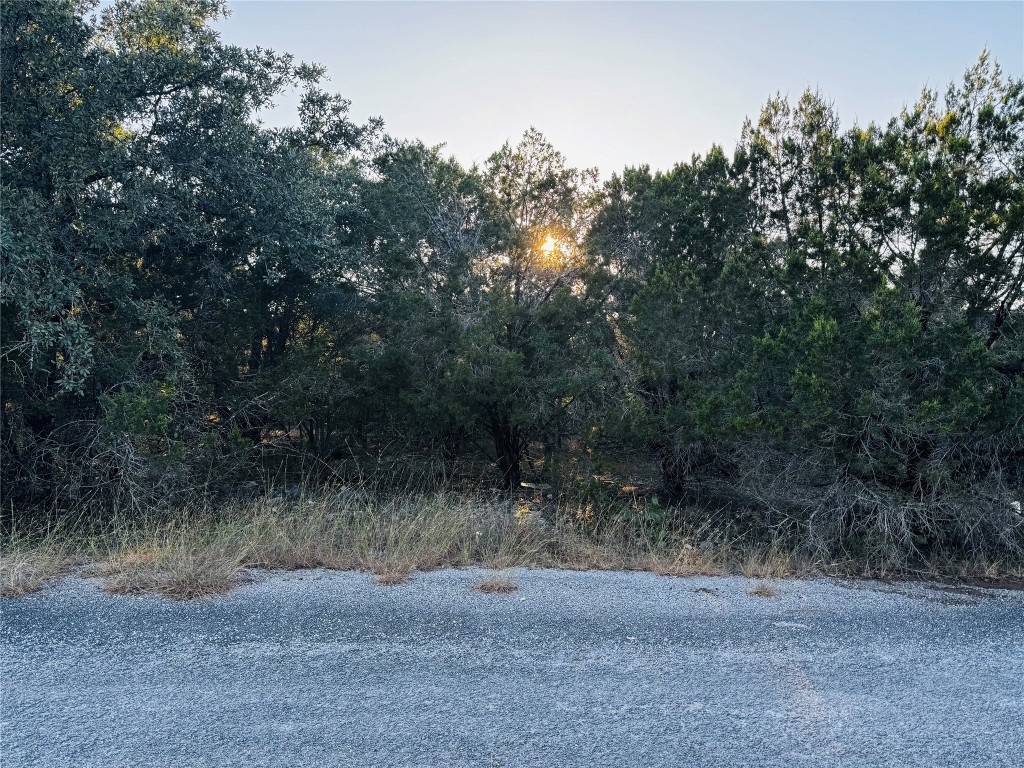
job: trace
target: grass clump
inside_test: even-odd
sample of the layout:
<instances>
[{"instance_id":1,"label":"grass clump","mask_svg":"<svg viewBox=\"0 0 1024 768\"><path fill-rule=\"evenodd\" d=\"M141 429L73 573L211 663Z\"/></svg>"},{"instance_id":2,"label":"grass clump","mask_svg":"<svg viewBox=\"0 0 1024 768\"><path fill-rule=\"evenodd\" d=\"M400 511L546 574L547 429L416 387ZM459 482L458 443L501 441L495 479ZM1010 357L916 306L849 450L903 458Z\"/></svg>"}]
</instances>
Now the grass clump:
<instances>
[{"instance_id":1,"label":"grass clump","mask_svg":"<svg viewBox=\"0 0 1024 768\"><path fill-rule=\"evenodd\" d=\"M103 589L111 594L134 595L150 594L185 600L207 597L227 592L242 581L246 565L245 554L221 547L214 542L200 542L180 541L161 547L144 547L116 552L106 561L88 570L87 575L103 578Z\"/></svg>"},{"instance_id":2,"label":"grass clump","mask_svg":"<svg viewBox=\"0 0 1024 768\"><path fill-rule=\"evenodd\" d=\"M12 550L4 553L0 559L0 597L19 597L40 591L47 582L67 572L69 566L64 556L58 553L48 552L37 552L29 550Z\"/></svg>"},{"instance_id":3,"label":"grass clump","mask_svg":"<svg viewBox=\"0 0 1024 768\"><path fill-rule=\"evenodd\" d=\"M518 589L516 582L499 575L486 578L473 586L473 589L479 592L487 594L510 594Z\"/></svg>"},{"instance_id":4,"label":"grass clump","mask_svg":"<svg viewBox=\"0 0 1024 768\"><path fill-rule=\"evenodd\" d=\"M381 586L394 586L406 584L409 581L410 573L406 571L385 571L375 576L374 583Z\"/></svg>"},{"instance_id":5,"label":"grass clump","mask_svg":"<svg viewBox=\"0 0 1024 768\"><path fill-rule=\"evenodd\" d=\"M35 593L43 589L47 583L65 575L85 560L81 552L73 546L73 539L67 531L56 529L39 536L30 537L14 532L7 536L0 550L0 597L19 597Z\"/></svg>"},{"instance_id":6,"label":"grass clump","mask_svg":"<svg viewBox=\"0 0 1024 768\"><path fill-rule=\"evenodd\" d=\"M777 588L771 584L762 582L757 584L750 590L749 594L758 597L769 598L777 596L778 592Z\"/></svg>"}]
</instances>

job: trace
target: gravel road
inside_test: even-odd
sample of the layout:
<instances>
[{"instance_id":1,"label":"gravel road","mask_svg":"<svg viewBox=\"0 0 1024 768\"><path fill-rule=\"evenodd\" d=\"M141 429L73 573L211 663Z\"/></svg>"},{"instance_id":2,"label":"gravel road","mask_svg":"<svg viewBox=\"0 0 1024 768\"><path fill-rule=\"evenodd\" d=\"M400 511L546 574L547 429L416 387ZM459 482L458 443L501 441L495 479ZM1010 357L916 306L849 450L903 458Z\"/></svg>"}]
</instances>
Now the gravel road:
<instances>
[{"instance_id":1,"label":"gravel road","mask_svg":"<svg viewBox=\"0 0 1024 768\"><path fill-rule=\"evenodd\" d=\"M104 595L89 581L70 579L40 595L0 602L0 671L2 675L0 765L61 767L178 766L644 766L1024 766L1024 592L824 580L779 582L775 598L749 595L754 582L740 578L665 578L643 573L512 571L519 590L509 595L483 595L470 588L488 572L466 569L417 575L405 586L379 587L366 575L313 571L266 575L222 598L191 603Z\"/></svg>"}]
</instances>

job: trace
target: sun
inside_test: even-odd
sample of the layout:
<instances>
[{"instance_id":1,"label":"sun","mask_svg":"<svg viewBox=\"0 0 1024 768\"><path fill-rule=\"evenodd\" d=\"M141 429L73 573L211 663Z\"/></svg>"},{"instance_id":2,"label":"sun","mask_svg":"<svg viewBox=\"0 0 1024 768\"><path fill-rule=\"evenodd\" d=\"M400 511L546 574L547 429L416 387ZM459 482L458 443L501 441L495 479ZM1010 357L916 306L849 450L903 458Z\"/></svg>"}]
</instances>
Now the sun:
<instances>
[{"instance_id":1,"label":"sun","mask_svg":"<svg viewBox=\"0 0 1024 768\"><path fill-rule=\"evenodd\" d=\"M533 268L545 272L560 272L565 270L573 263L573 252L571 240L560 236L561 232L550 230L546 233L539 233L535 242L531 264Z\"/></svg>"}]
</instances>

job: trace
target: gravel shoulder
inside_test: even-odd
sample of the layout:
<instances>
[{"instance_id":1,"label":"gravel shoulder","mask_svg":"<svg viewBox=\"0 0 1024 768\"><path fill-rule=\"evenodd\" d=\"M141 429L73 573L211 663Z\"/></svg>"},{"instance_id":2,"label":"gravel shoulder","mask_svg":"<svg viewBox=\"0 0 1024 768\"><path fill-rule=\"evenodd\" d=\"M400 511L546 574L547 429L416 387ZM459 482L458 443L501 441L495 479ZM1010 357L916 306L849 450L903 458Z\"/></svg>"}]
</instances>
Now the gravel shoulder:
<instances>
[{"instance_id":1,"label":"gravel shoulder","mask_svg":"<svg viewBox=\"0 0 1024 768\"><path fill-rule=\"evenodd\" d=\"M416 574L405 586L377 587L368 574L311 571L266 574L221 598L185 603L156 598L106 596L89 580L68 579L38 595L0 602L1 764L5 766L680 766L684 765L1017 766L1024 762L1024 592L867 581L793 580L778 582L774 598L750 595L757 582L739 577L666 578L644 573L519 570L502 572L519 586L509 594L482 594L471 587L494 572L468 569Z\"/></svg>"}]
</instances>

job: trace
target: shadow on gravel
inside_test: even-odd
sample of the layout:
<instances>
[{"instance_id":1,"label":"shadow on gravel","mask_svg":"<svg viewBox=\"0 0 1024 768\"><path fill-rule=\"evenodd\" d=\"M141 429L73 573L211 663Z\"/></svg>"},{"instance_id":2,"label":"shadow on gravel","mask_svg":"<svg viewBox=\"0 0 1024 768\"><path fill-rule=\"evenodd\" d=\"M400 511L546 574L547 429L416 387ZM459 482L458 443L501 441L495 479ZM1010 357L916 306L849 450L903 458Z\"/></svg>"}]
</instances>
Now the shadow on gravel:
<instances>
[{"instance_id":1,"label":"shadow on gravel","mask_svg":"<svg viewBox=\"0 0 1024 768\"><path fill-rule=\"evenodd\" d=\"M1024 591L1024 583L1017 580L993 579L980 579L967 582L961 581L949 582L927 579L904 578L906 579L881 579L866 581L851 579L836 579L835 584L848 589L865 590L898 595L931 603L946 605L976 605L987 600L998 599L1000 590Z\"/></svg>"}]
</instances>

